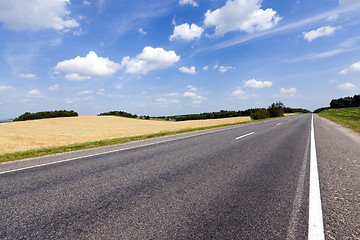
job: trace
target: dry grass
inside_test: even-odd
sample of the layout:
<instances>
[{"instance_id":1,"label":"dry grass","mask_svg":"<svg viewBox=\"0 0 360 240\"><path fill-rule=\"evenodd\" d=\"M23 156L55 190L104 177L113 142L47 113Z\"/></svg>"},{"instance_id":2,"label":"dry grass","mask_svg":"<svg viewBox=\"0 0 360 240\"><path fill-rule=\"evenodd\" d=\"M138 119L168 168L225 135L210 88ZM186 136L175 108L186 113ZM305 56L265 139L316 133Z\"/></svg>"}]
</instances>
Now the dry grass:
<instances>
[{"instance_id":1,"label":"dry grass","mask_svg":"<svg viewBox=\"0 0 360 240\"><path fill-rule=\"evenodd\" d=\"M195 128L226 124L245 122L251 120L250 117L239 117L222 119L200 120L177 122L143 120L109 116L88 116L82 117L59 118L36 120L22 122L0 123L0 154L10 153L28 150L68 145L70 144L96 141L108 139L134 136L181 130Z\"/></svg>"}]
</instances>

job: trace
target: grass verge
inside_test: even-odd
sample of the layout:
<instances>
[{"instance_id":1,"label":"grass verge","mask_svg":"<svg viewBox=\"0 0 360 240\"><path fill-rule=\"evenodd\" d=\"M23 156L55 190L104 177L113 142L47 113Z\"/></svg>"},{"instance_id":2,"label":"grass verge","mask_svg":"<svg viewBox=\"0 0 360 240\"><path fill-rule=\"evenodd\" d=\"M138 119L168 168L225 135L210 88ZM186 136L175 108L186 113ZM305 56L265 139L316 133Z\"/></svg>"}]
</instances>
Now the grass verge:
<instances>
[{"instance_id":1,"label":"grass verge","mask_svg":"<svg viewBox=\"0 0 360 240\"><path fill-rule=\"evenodd\" d=\"M350 108L330 109L326 109L319 113L317 113L319 116L327 119L337 123L343 126L351 129L358 133L360 133L360 107L355 107L357 108Z\"/></svg>"},{"instance_id":2,"label":"grass verge","mask_svg":"<svg viewBox=\"0 0 360 240\"><path fill-rule=\"evenodd\" d=\"M38 157L53 154L73 151L93 148L112 145L130 142L135 141L143 140L165 136L197 131L211 129L222 127L237 125L247 123L251 121L244 122L218 125L206 127L194 128L178 130L178 131L163 132L152 134L135 136L110 139L92 142L79 143L63 146L47 148L31 150L24 151L4 154L0 156L0 163L5 162L28 158L34 157Z\"/></svg>"}]
</instances>

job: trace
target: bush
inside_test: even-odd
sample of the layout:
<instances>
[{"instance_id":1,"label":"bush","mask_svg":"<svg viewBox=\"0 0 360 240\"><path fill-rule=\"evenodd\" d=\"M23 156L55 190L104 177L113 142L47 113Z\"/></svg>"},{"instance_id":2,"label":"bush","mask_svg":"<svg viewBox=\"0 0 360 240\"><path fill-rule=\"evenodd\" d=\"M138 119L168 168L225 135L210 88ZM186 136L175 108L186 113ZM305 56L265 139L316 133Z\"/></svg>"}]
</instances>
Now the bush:
<instances>
[{"instance_id":1,"label":"bush","mask_svg":"<svg viewBox=\"0 0 360 240\"><path fill-rule=\"evenodd\" d=\"M97 116L110 116L108 115L115 116L126 117L131 118L135 118L139 117L135 114L133 116L133 114L122 111L111 111L109 112L101 113Z\"/></svg>"},{"instance_id":2,"label":"bush","mask_svg":"<svg viewBox=\"0 0 360 240\"><path fill-rule=\"evenodd\" d=\"M268 107L268 112L269 110L270 116L271 118L276 117L280 117L284 115L284 107L283 103L279 102L275 103L272 104L272 105Z\"/></svg>"},{"instance_id":3,"label":"bush","mask_svg":"<svg viewBox=\"0 0 360 240\"><path fill-rule=\"evenodd\" d=\"M262 119L266 118L270 118L270 114L268 110L264 109L260 109L250 115L250 117L254 120Z\"/></svg>"}]
</instances>

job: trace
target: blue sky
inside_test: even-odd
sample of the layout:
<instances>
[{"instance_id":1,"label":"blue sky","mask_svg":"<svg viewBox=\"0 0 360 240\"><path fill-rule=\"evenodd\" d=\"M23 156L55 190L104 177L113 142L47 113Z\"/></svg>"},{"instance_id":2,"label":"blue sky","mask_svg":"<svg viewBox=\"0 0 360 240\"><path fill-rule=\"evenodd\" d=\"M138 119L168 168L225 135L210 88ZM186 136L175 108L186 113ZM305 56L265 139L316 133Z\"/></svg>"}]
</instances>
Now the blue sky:
<instances>
[{"instance_id":1,"label":"blue sky","mask_svg":"<svg viewBox=\"0 0 360 240\"><path fill-rule=\"evenodd\" d=\"M265 107L276 101L282 101L286 106L307 108L311 110L328 105L331 99L360 93L360 0L354 0L196 0L34 0L0 0L0 118L17 116L27 111L32 112L64 109L77 111L81 115L93 115L112 110L121 110L140 115L156 116L206 112L223 110L243 110L248 108Z\"/></svg>"}]
</instances>

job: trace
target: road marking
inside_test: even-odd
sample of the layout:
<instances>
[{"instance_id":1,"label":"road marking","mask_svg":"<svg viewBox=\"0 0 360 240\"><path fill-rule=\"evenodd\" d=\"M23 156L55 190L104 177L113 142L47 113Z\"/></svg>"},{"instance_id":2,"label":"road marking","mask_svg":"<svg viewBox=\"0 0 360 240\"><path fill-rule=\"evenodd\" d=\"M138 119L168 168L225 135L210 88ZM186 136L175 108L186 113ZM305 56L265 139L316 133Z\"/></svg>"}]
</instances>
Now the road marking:
<instances>
[{"instance_id":1,"label":"road marking","mask_svg":"<svg viewBox=\"0 0 360 240\"><path fill-rule=\"evenodd\" d=\"M254 132L249 133L238 137L237 136L236 140L239 139L243 138L250 135L254 134Z\"/></svg>"},{"instance_id":2,"label":"road marking","mask_svg":"<svg viewBox=\"0 0 360 240\"><path fill-rule=\"evenodd\" d=\"M309 214L308 237L309 240L321 240L325 239L324 234L323 219L322 214L321 199L319 182L319 178L317 165L316 148L315 144L314 125L313 116L312 114L311 125L311 137L310 160L310 179L309 202Z\"/></svg>"},{"instance_id":3,"label":"road marking","mask_svg":"<svg viewBox=\"0 0 360 240\"><path fill-rule=\"evenodd\" d=\"M281 123L277 123L276 126L283 124Z\"/></svg>"},{"instance_id":4,"label":"road marking","mask_svg":"<svg viewBox=\"0 0 360 240\"><path fill-rule=\"evenodd\" d=\"M306 144L305 153L304 152L303 162L299 176L298 182L296 190L295 197L293 201L293 205L287 235L287 240L297 239L296 233L297 231L297 226L299 222L299 214L302 203L304 189L306 172L307 164L309 155L310 141L310 131L309 133Z\"/></svg>"},{"instance_id":5,"label":"road marking","mask_svg":"<svg viewBox=\"0 0 360 240\"><path fill-rule=\"evenodd\" d=\"M109 151L93 154L78 157L51 162L26 167L15 169L0 172L0 175L4 174L9 173L26 170L31 169L38 168L51 165L68 162L86 158L97 156L104 155L112 153L124 151L133 149L143 147L159 144L173 141L180 140L193 137L209 134L225 131L233 129L231 128L221 128L223 129L209 131L185 136L183 137L161 141L145 144L140 145L138 146L128 147L126 148ZM234 127L235 128L239 128L246 127L246 125L241 125ZM255 124L254 122L253 124L247 126L251 126ZM175 136L177 135L172 135Z\"/></svg>"}]
</instances>

